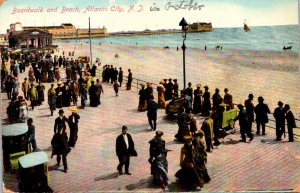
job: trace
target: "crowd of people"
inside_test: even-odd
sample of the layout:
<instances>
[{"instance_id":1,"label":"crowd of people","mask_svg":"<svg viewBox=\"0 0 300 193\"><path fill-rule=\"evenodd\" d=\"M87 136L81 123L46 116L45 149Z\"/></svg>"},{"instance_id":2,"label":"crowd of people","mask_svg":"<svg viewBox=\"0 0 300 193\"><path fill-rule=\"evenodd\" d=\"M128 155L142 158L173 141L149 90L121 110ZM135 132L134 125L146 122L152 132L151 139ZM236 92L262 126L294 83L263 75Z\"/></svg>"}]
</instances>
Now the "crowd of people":
<instances>
[{"instance_id":1,"label":"crowd of people","mask_svg":"<svg viewBox=\"0 0 300 193\"><path fill-rule=\"evenodd\" d=\"M182 147L180 163L181 169L176 173L176 177L180 179L184 185L194 188L201 187L210 180L205 164L207 162L206 157L206 152L212 152L213 147L221 144L219 140L226 131L222 128L223 116L224 111L234 110L233 98L228 89L224 88L224 96L220 96L220 90L216 88L211 101L211 97L208 86L204 87L205 91L201 91L201 84L196 85L197 89L193 90L191 82L186 89L181 91L181 95L178 96L178 83L170 78L168 84L166 79L163 79L157 87L157 103L154 99L153 87L151 83L147 83L146 89L145 84L141 84L141 88L139 92L139 98L138 111L147 111L148 122L152 130L156 130L157 126L156 121L158 108L167 108L166 101L171 99L170 105L175 100L183 100L182 104L179 108L177 116L178 131L175 137L179 142L184 142L184 147ZM261 96L258 97L258 103L255 107L253 103L254 95L249 93L248 99L242 104L237 105L238 109L236 117L232 121L239 121L241 138L240 142L246 142L246 134L249 138L249 142L255 138L252 132L252 123L256 121L256 135L266 135L266 125L269 121L268 114L271 113L268 105L264 103L264 98ZM289 143L294 141L293 128L296 127L295 119L287 103L283 108L283 103L279 100L278 106L274 111L274 116L276 124L276 140L281 142L283 134L285 137L285 121L287 121L287 126L289 135L288 139ZM205 117L200 128L199 128L194 116L199 114ZM161 167L165 166L164 171L167 171L166 161L166 157L162 153L160 158L164 157L165 160L160 163ZM164 182L160 180L159 184L165 189ZM164 173L157 169L158 174ZM162 149L159 143L157 149ZM152 160L151 155L152 154L150 149L150 160ZM161 179L167 179L166 177Z\"/></svg>"},{"instance_id":2,"label":"crowd of people","mask_svg":"<svg viewBox=\"0 0 300 193\"><path fill-rule=\"evenodd\" d=\"M1 70L1 87L7 92L7 98L11 100L7 108L7 114L10 123L20 122L27 122L29 129L29 137L33 150L37 149L35 137L35 129L32 118L30 118L29 107L33 111L35 106L42 105L45 100L45 91L47 96L51 117L55 110L59 108L59 116L55 119L54 128L54 133L51 143L53 148L51 157L57 155L57 165L60 166L61 158L64 166L64 172L68 172L67 155L76 144L78 136L78 123L80 118L77 109L79 97L82 109L86 106L86 102L89 97L90 107L98 107L101 103L101 94L104 94L102 83L111 83L117 97L123 82L123 72L122 67L118 69L112 65L104 65L102 72L102 82L98 79L94 80L100 61L96 61L92 66L80 60L76 60L54 55L41 52L13 54L4 51L1 55L3 63ZM162 138L163 132L157 131L157 117L158 109L168 108L166 102L182 99L183 103L179 108L177 116L178 131L175 137L178 141L185 143L181 149L180 162L181 169L175 174L186 186L194 189L198 187L202 188L204 184L211 181L206 168L207 160L207 152L212 152L213 147L221 144L219 140L222 136L222 129L223 112L234 109L233 97L227 88L224 89L224 96L222 97L218 88L215 89L215 93L211 96L208 86L204 86L204 93L201 88L201 84L197 84L195 90L190 82L188 87L180 92L177 79L162 79L157 87L157 102L155 101L154 90L151 83L140 84L138 111L147 111L147 118L152 131L156 131L155 137L149 141L150 146L149 150L150 154L149 162L154 181L164 189L167 187L168 177L167 152L169 151L165 146L165 142ZM237 104L239 111L234 121L239 121L241 137L241 142L246 142L246 135L253 141L252 124L255 120L257 126L256 135L266 135L265 127L269 120L270 110L263 97L258 97L258 103L255 107L253 103L254 96L250 94L243 104ZM121 134L116 139L116 152L119 162L117 169L121 176L123 172L123 166L125 166L125 174L131 175L129 170L130 156L137 156L132 137L128 132L128 128L123 125ZM296 126L294 117L289 105L279 101L274 113L276 124L276 140L280 141L285 133L285 121L286 119L290 143L294 141L293 130ZM125 89L130 91L133 78L131 70L128 68L128 78ZM28 70L28 76L20 85L18 75L25 72L26 66ZM196 120L196 114L206 117L199 128ZM64 114L63 107L69 107L72 114L67 118ZM60 76L60 69L65 69L66 79ZM47 92L43 83L52 83ZM23 93L19 93L20 86ZM70 128L67 133L67 124ZM30 106L26 101L30 101Z\"/></svg>"}]
</instances>

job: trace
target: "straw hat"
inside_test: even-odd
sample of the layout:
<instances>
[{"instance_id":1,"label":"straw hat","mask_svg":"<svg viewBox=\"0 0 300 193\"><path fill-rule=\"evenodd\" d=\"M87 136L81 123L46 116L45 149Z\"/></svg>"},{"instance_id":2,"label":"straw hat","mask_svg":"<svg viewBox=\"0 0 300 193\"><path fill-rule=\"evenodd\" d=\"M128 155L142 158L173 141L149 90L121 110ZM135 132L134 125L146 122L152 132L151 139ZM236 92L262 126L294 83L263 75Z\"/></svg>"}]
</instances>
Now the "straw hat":
<instances>
[{"instance_id":1,"label":"straw hat","mask_svg":"<svg viewBox=\"0 0 300 193\"><path fill-rule=\"evenodd\" d=\"M61 85L63 83L59 81L58 83L57 81L57 85Z\"/></svg>"},{"instance_id":2,"label":"straw hat","mask_svg":"<svg viewBox=\"0 0 300 193\"><path fill-rule=\"evenodd\" d=\"M198 132L194 135L197 136L204 136L204 132L202 130L198 130Z\"/></svg>"},{"instance_id":3,"label":"straw hat","mask_svg":"<svg viewBox=\"0 0 300 193\"><path fill-rule=\"evenodd\" d=\"M184 141L192 141L192 138L194 138L190 135L186 135L182 138L184 138Z\"/></svg>"},{"instance_id":4,"label":"straw hat","mask_svg":"<svg viewBox=\"0 0 300 193\"><path fill-rule=\"evenodd\" d=\"M200 89L201 85L202 84L196 84L197 89L199 87Z\"/></svg>"},{"instance_id":5,"label":"straw hat","mask_svg":"<svg viewBox=\"0 0 300 193\"><path fill-rule=\"evenodd\" d=\"M77 113L78 111L79 110L75 107L72 107L68 109L73 113Z\"/></svg>"},{"instance_id":6,"label":"straw hat","mask_svg":"<svg viewBox=\"0 0 300 193\"><path fill-rule=\"evenodd\" d=\"M163 80L162 80L158 83L163 84L166 82Z\"/></svg>"}]
</instances>

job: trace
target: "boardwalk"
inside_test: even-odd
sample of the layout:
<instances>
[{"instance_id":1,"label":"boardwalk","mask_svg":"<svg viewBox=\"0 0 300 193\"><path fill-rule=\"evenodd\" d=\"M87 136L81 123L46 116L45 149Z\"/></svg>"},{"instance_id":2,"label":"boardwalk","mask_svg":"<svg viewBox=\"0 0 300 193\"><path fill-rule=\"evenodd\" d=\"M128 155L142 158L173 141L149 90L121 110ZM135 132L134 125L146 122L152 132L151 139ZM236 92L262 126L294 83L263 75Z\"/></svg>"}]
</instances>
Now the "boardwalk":
<instances>
[{"instance_id":1,"label":"boardwalk","mask_svg":"<svg viewBox=\"0 0 300 193\"><path fill-rule=\"evenodd\" d=\"M50 143L53 133L54 120L58 115L58 109L51 118L46 100L42 105L35 108L30 114L36 127L36 137L38 148L46 152L49 158L50 187L56 192L85 192L90 191L97 192L104 191L119 192L130 191L160 192L161 188L151 185L150 166L147 161L149 157L148 142L156 133L149 131L146 112L137 112L138 96L136 90L126 91L123 86L116 98L111 84L103 84L104 93L101 97L101 105L96 108L89 107L79 110L80 117L78 139L76 146L68 156L69 173L63 173L63 167L57 168L55 159L50 159ZM205 185L202 191L233 191L244 190L263 191L278 190L291 191L299 187L300 181L300 142L288 143L286 138L281 142L274 142L275 135L274 130L268 128L266 136L256 136L251 143L239 143L239 131L222 139L222 145L208 154L208 170L212 179L210 183ZM172 150L168 155L170 184L169 191L184 191L174 176L179 167L179 160L181 144L173 140L177 130L176 120L165 116L164 110L158 110L158 129L164 132L163 138L165 139L167 148ZM123 175L119 176L116 169L118 162L115 153L115 137L120 134L122 125L127 125L135 143L138 156L131 159L130 170L132 176ZM3 177L5 189L18 192L16 174L5 173ZM1 93L2 101L2 118L6 118L5 112L8 102L5 93ZM202 123L203 118L197 117L198 124ZM20 75L20 82L25 78L24 73ZM64 108L65 114L70 115L68 109ZM50 84L45 84L47 90Z\"/></svg>"}]
</instances>

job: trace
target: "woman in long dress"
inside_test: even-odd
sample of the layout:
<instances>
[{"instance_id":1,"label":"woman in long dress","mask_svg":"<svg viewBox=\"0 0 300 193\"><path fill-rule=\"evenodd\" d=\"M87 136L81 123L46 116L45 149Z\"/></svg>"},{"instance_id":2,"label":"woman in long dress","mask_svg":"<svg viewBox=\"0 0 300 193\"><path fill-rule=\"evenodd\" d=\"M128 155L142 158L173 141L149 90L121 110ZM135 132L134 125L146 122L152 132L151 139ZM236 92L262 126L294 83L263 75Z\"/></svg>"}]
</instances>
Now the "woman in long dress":
<instances>
[{"instance_id":1,"label":"woman in long dress","mask_svg":"<svg viewBox=\"0 0 300 193\"><path fill-rule=\"evenodd\" d=\"M145 111L147 108L146 92L145 88L145 84L141 83L143 84L140 84L142 88L140 89L139 94L139 101L138 110L141 111Z\"/></svg>"},{"instance_id":2,"label":"woman in long dress","mask_svg":"<svg viewBox=\"0 0 300 193\"><path fill-rule=\"evenodd\" d=\"M38 86L36 86L36 88L38 92L38 104L41 105L43 104L41 103L45 100L44 97L44 93L45 87L40 81Z\"/></svg>"},{"instance_id":3,"label":"woman in long dress","mask_svg":"<svg viewBox=\"0 0 300 193\"><path fill-rule=\"evenodd\" d=\"M56 67L55 68L54 72L56 81L59 82L60 80L60 71L58 66Z\"/></svg>"},{"instance_id":4,"label":"woman in long dress","mask_svg":"<svg viewBox=\"0 0 300 193\"><path fill-rule=\"evenodd\" d=\"M204 87L205 89L205 91L203 95L203 99L204 99L203 101L202 112L204 116L207 116L211 113L209 112L211 109L211 105L210 96L210 92L208 90L210 89L206 86Z\"/></svg>"},{"instance_id":5,"label":"woman in long dress","mask_svg":"<svg viewBox=\"0 0 300 193\"><path fill-rule=\"evenodd\" d=\"M166 106L164 94L165 93L165 89L163 85L164 83L162 80L158 86L157 85L158 99L158 108L165 109Z\"/></svg>"},{"instance_id":6,"label":"woman in long dress","mask_svg":"<svg viewBox=\"0 0 300 193\"><path fill-rule=\"evenodd\" d=\"M33 69L30 67L28 72L29 82L31 83L35 81L35 77Z\"/></svg>"},{"instance_id":7,"label":"woman in long dress","mask_svg":"<svg viewBox=\"0 0 300 193\"><path fill-rule=\"evenodd\" d=\"M69 116L68 120L68 124L70 129L70 137L68 143L70 147L75 147L76 142L78 138L78 124L80 117L77 113L78 111L76 107L72 107L74 108L70 108L70 111L73 113Z\"/></svg>"},{"instance_id":8,"label":"woman in long dress","mask_svg":"<svg viewBox=\"0 0 300 193\"><path fill-rule=\"evenodd\" d=\"M99 105L98 92L98 88L95 84L94 86L94 81L91 81L91 87L90 85L88 92L89 90L90 100L90 106L93 107L97 107Z\"/></svg>"},{"instance_id":9,"label":"woman in long dress","mask_svg":"<svg viewBox=\"0 0 300 193\"><path fill-rule=\"evenodd\" d=\"M201 188L203 187L204 183L204 177L199 168L197 167L196 162L196 151L192 143L192 136L185 136L184 138L185 142L184 146L181 148L180 163L181 168L175 175L185 187L193 189L195 189L199 186Z\"/></svg>"},{"instance_id":10,"label":"woman in long dress","mask_svg":"<svg viewBox=\"0 0 300 193\"><path fill-rule=\"evenodd\" d=\"M22 122L26 122L28 119L29 118L28 111L27 103L26 103L25 99L23 99L20 104L20 109L19 107L20 111L19 116L19 120Z\"/></svg>"},{"instance_id":11,"label":"woman in long dress","mask_svg":"<svg viewBox=\"0 0 300 193\"><path fill-rule=\"evenodd\" d=\"M197 84L196 87L197 85L197 89L194 90L194 96L193 111L194 114L197 114L201 112L202 95L203 95L201 88L200 90L201 84Z\"/></svg>"}]
</instances>

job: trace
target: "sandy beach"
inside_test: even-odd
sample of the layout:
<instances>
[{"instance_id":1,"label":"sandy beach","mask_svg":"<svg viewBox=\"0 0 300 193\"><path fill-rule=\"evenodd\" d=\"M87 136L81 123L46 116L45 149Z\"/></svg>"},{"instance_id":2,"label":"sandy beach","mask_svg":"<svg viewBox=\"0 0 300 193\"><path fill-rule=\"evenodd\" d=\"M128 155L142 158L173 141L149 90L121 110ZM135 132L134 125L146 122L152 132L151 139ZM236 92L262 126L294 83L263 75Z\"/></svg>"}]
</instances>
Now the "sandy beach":
<instances>
[{"instance_id":1,"label":"sandy beach","mask_svg":"<svg viewBox=\"0 0 300 193\"><path fill-rule=\"evenodd\" d=\"M277 106L277 102L280 100L291 105L292 109L299 119L300 111L300 107L298 104L300 96L298 91L299 85L299 53L288 51L261 51L239 50L229 50L225 49L221 50L209 49L208 50L192 49L187 48L186 53L186 77L187 83L191 81L194 87L197 83L201 83L202 87L208 84L212 96L214 89L218 88L222 91L227 87L233 96L234 103L243 103L249 93L253 93L255 98L262 95L272 111ZM129 67L133 73L133 77L147 81L157 83L164 78L177 78L181 89L183 88L183 78L182 51L175 48L166 49L153 47L144 47L137 45L124 45L104 43L98 45L92 44L93 59L100 58L102 65L109 64L119 67L123 67L125 76ZM88 40L80 43L58 43L60 50L59 54L63 50L67 53L75 50L75 57L85 55L89 55L89 45ZM120 58L114 57L117 52ZM225 94L221 91L221 95ZM91 41L96 42L96 40Z\"/></svg>"}]
</instances>

